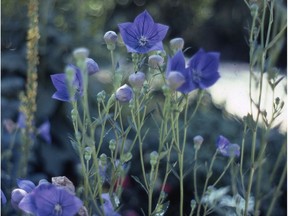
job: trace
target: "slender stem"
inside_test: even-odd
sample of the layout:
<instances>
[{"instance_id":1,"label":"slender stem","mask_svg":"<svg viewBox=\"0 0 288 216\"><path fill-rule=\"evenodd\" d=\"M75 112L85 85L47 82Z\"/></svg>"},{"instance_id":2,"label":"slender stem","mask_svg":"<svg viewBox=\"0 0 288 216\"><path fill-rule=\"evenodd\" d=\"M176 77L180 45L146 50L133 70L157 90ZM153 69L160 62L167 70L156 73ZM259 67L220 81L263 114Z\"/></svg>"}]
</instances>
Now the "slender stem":
<instances>
[{"instance_id":1,"label":"slender stem","mask_svg":"<svg viewBox=\"0 0 288 216\"><path fill-rule=\"evenodd\" d=\"M230 158L230 159L228 163L222 173L214 183L213 186L214 188L218 182L219 182L226 172L230 166L233 161L234 161L234 157Z\"/></svg>"},{"instance_id":2,"label":"slender stem","mask_svg":"<svg viewBox=\"0 0 288 216\"><path fill-rule=\"evenodd\" d=\"M200 197L203 197L205 193L208 186L208 184L209 180L212 175L212 170L214 162L218 153L218 151L216 151L213 156L208 170L205 181L204 186L202 193L202 196ZM196 203L198 203L197 212L197 216L200 216L201 204L200 200L199 202Z\"/></svg>"},{"instance_id":3,"label":"slender stem","mask_svg":"<svg viewBox=\"0 0 288 216\"><path fill-rule=\"evenodd\" d=\"M283 169L281 177L277 187L275 191L271 202L270 201L270 205L267 212L267 216L270 216L272 213L273 209L278 197L279 197L282 186L286 177L287 169L287 163L286 161L285 165L284 169Z\"/></svg>"}]
</instances>

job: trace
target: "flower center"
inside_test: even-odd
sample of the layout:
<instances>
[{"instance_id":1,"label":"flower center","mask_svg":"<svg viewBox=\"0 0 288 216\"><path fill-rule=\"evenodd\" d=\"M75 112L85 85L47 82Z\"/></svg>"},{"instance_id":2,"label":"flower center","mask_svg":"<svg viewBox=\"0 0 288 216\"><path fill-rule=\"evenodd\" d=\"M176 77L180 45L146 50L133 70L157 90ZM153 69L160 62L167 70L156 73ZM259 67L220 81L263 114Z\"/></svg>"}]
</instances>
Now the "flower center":
<instances>
[{"instance_id":1,"label":"flower center","mask_svg":"<svg viewBox=\"0 0 288 216\"><path fill-rule=\"evenodd\" d=\"M55 215L60 215L58 216L62 215L62 208L60 204L58 202L54 207L54 211Z\"/></svg>"},{"instance_id":2,"label":"flower center","mask_svg":"<svg viewBox=\"0 0 288 216\"><path fill-rule=\"evenodd\" d=\"M138 41L139 45L143 47L144 46L147 44L148 40L145 36L142 35Z\"/></svg>"},{"instance_id":3,"label":"flower center","mask_svg":"<svg viewBox=\"0 0 288 216\"><path fill-rule=\"evenodd\" d=\"M200 83L202 74L201 71L195 70L192 71L193 80L194 82L199 83Z\"/></svg>"}]
</instances>

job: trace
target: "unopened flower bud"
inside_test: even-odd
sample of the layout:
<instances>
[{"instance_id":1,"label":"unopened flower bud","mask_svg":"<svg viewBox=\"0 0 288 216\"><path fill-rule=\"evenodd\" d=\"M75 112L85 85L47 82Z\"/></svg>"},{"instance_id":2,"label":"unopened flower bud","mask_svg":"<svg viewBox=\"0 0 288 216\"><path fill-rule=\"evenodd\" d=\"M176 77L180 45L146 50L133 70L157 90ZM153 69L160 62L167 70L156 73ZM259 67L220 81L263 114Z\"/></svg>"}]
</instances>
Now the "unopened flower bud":
<instances>
[{"instance_id":1,"label":"unopened flower bud","mask_svg":"<svg viewBox=\"0 0 288 216\"><path fill-rule=\"evenodd\" d=\"M27 195L27 192L25 190L18 188L16 189L14 189L11 194L11 203L13 207L13 208L18 209L18 205L23 198Z\"/></svg>"},{"instance_id":2,"label":"unopened flower bud","mask_svg":"<svg viewBox=\"0 0 288 216\"><path fill-rule=\"evenodd\" d=\"M169 92L171 91L169 87L167 85L163 85L162 88L162 89L164 96L166 96L171 93Z\"/></svg>"},{"instance_id":3,"label":"unopened flower bud","mask_svg":"<svg viewBox=\"0 0 288 216\"><path fill-rule=\"evenodd\" d=\"M104 167L107 165L107 155L103 153L100 155L100 165Z\"/></svg>"},{"instance_id":4,"label":"unopened flower bud","mask_svg":"<svg viewBox=\"0 0 288 216\"><path fill-rule=\"evenodd\" d=\"M158 163L157 162L159 156L158 152L154 151L150 153L150 162L151 166L154 166Z\"/></svg>"},{"instance_id":5,"label":"unopened flower bud","mask_svg":"<svg viewBox=\"0 0 288 216\"><path fill-rule=\"evenodd\" d=\"M82 136L80 132L76 131L78 132L75 132L75 137L78 142L80 142Z\"/></svg>"},{"instance_id":6,"label":"unopened flower bud","mask_svg":"<svg viewBox=\"0 0 288 216\"><path fill-rule=\"evenodd\" d=\"M195 210L196 206L196 202L193 198L190 203L191 211L192 212Z\"/></svg>"},{"instance_id":7,"label":"unopened flower bud","mask_svg":"<svg viewBox=\"0 0 288 216\"><path fill-rule=\"evenodd\" d=\"M120 159L122 163L128 162L128 161L132 159L132 155L129 151L128 153L122 155Z\"/></svg>"},{"instance_id":8,"label":"unopened flower bud","mask_svg":"<svg viewBox=\"0 0 288 216\"><path fill-rule=\"evenodd\" d=\"M148 64L150 68L155 69L160 69L158 68L162 66L164 62L164 58L160 55L152 55L150 56L149 56L148 60Z\"/></svg>"},{"instance_id":9,"label":"unopened flower bud","mask_svg":"<svg viewBox=\"0 0 288 216\"><path fill-rule=\"evenodd\" d=\"M92 59L90 58L86 58L86 61L85 59L87 69L88 75L92 75L98 72L99 71L99 67L97 63Z\"/></svg>"},{"instance_id":10,"label":"unopened flower bud","mask_svg":"<svg viewBox=\"0 0 288 216\"><path fill-rule=\"evenodd\" d=\"M91 147L87 146L89 147L85 147L84 154L84 156L85 160L89 161L91 159L92 151Z\"/></svg>"},{"instance_id":11,"label":"unopened flower bud","mask_svg":"<svg viewBox=\"0 0 288 216\"><path fill-rule=\"evenodd\" d=\"M175 38L171 40L170 41L170 48L175 52L179 50L182 50L184 47L184 42L183 38Z\"/></svg>"},{"instance_id":12,"label":"unopened flower bud","mask_svg":"<svg viewBox=\"0 0 288 216\"><path fill-rule=\"evenodd\" d=\"M50 184L50 182L49 182L45 179L40 179L38 183L38 185L45 184ZM53 177L52 180L53 182Z\"/></svg>"},{"instance_id":13,"label":"unopened flower bud","mask_svg":"<svg viewBox=\"0 0 288 216\"><path fill-rule=\"evenodd\" d=\"M167 79L167 83L169 87L173 90L175 90L180 87L184 82L185 84L185 78L180 72L176 71L172 71L168 74Z\"/></svg>"},{"instance_id":14,"label":"unopened flower bud","mask_svg":"<svg viewBox=\"0 0 288 216\"><path fill-rule=\"evenodd\" d=\"M75 69L70 65L67 65L65 69L66 78L68 82L68 84L72 86L72 84L74 80L75 73Z\"/></svg>"},{"instance_id":15,"label":"unopened flower bud","mask_svg":"<svg viewBox=\"0 0 288 216\"><path fill-rule=\"evenodd\" d=\"M87 48L81 47L83 48L78 48L73 51L73 55L76 60L79 61L77 60L84 61L89 55L89 50Z\"/></svg>"},{"instance_id":16,"label":"unopened flower bud","mask_svg":"<svg viewBox=\"0 0 288 216\"><path fill-rule=\"evenodd\" d=\"M116 140L115 139L111 139L109 143L109 148L112 152L113 151L116 149Z\"/></svg>"},{"instance_id":17,"label":"unopened flower bud","mask_svg":"<svg viewBox=\"0 0 288 216\"><path fill-rule=\"evenodd\" d=\"M107 46L107 49L110 50L114 50L115 48L115 46L117 42L118 37L116 33L113 31L109 31L104 34L104 39Z\"/></svg>"},{"instance_id":18,"label":"unopened flower bud","mask_svg":"<svg viewBox=\"0 0 288 216\"><path fill-rule=\"evenodd\" d=\"M133 91L131 87L126 84L124 84L124 85L117 89L116 93L115 94L116 99L121 102L128 102L132 99L133 95Z\"/></svg>"},{"instance_id":19,"label":"unopened flower bud","mask_svg":"<svg viewBox=\"0 0 288 216\"><path fill-rule=\"evenodd\" d=\"M194 148L197 150L199 150L204 140L202 136L198 135L193 138L194 144Z\"/></svg>"},{"instance_id":20,"label":"unopened flower bud","mask_svg":"<svg viewBox=\"0 0 288 216\"><path fill-rule=\"evenodd\" d=\"M139 72L134 73L129 76L128 80L131 85L136 88L140 88L142 87L145 80L145 74L143 72L137 71Z\"/></svg>"},{"instance_id":21,"label":"unopened flower bud","mask_svg":"<svg viewBox=\"0 0 288 216\"><path fill-rule=\"evenodd\" d=\"M100 103L104 102L104 101L106 97L106 92L103 90L97 94L97 102Z\"/></svg>"},{"instance_id":22,"label":"unopened flower bud","mask_svg":"<svg viewBox=\"0 0 288 216\"><path fill-rule=\"evenodd\" d=\"M72 109L71 112L71 117L73 121L76 121L78 116L78 111L76 109Z\"/></svg>"},{"instance_id":23,"label":"unopened flower bud","mask_svg":"<svg viewBox=\"0 0 288 216\"><path fill-rule=\"evenodd\" d=\"M280 98L278 97L276 97L275 102L276 105L279 105L280 102Z\"/></svg>"},{"instance_id":24,"label":"unopened flower bud","mask_svg":"<svg viewBox=\"0 0 288 216\"><path fill-rule=\"evenodd\" d=\"M259 6L255 3L250 6L250 10L252 17L254 17L258 15L258 12Z\"/></svg>"}]
</instances>

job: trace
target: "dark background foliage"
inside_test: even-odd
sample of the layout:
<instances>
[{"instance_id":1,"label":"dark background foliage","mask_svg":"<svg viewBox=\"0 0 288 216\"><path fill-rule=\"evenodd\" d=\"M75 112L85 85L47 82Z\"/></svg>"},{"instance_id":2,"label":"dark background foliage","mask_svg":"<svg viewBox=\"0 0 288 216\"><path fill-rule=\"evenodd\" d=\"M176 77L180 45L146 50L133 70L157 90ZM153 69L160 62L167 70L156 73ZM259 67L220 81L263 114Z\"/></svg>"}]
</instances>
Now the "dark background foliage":
<instances>
[{"instance_id":1,"label":"dark background foliage","mask_svg":"<svg viewBox=\"0 0 288 216\"><path fill-rule=\"evenodd\" d=\"M69 115L70 108L68 103L63 103L50 99L54 91L49 75L62 72L66 64L72 61L71 52L78 47L87 47L90 51L90 57L96 60L102 70L109 66L110 59L103 40L103 36L106 31L111 30L118 32L117 24L122 22L133 21L136 16L145 9L149 11L156 22L170 26L167 36L164 43L175 37L182 37L185 41L185 48L189 48L186 54L190 56L201 47L209 51L215 50L221 52L221 61L249 62L247 38L250 13L243 1L233 0L171 0L87 0L83 1L73 0L58 1L54 0L40 0L39 11L40 38L39 45L39 51L40 63L38 67L38 75L39 79L37 103L36 126L49 119L51 123L52 145L45 144L43 140L38 139L33 152L30 169L30 179L37 181L42 178L48 178L59 175L65 175L77 184L79 179L77 173L77 157L72 148L68 138L72 133ZM27 66L26 57L26 35L28 24L26 0L2 0L1 53L1 123L5 119L17 120L19 101L18 97L20 92L24 90ZM191 128L190 147L187 151L187 158L193 155L192 140L193 136L200 134L205 138L204 152L200 156L203 161L208 160L215 150L214 144L217 135L224 132L234 138L233 143L240 143L242 127L240 119L233 118L220 107L213 105L207 94L207 101L202 104L201 111L197 116ZM139 206L146 198L144 193L132 179L128 179L128 185L122 198L123 204L123 211L131 207L140 213ZM170 192L168 198L172 207L168 209L168 215L177 215L178 189L176 179L171 176ZM275 128L271 137L271 145L269 144L269 157L273 158L277 153L272 146L276 146L284 142L285 137L279 134ZM185 214L189 214L189 202L193 196L192 187L192 179L186 178L187 209ZM2 151L8 146L11 135L2 127L1 147ZM91 100L95 99L97 93L104 88L103 84L95 80L96 84L91 87ZM285 44L277 64L282 68L287 68ZM149 154L157 144L151 135L146 142L146 150ZM16 186L15 180L6 175L4 171L1 177L3 185L7 184ZM286 214L286 201L284 195L279 202L279 216ZM118 47L119 54L127 55L124 47ZM131 168L130 174L138 176L138 170ZM20 144L20 137L16 137L16 150ZM12 160L17 163L17 150ZM204 170L200 171L199 176L204 179ZM1 170L5 170L5 164L2 164ZM229 179L224 179L225 182L229 183ZM222 167L221 163L215 166ZM137 155L133 160L137 161ZM188 160L187 166L191 165ZM93 111L93 101L91 107Z\"/></svg>"}]
</instances>

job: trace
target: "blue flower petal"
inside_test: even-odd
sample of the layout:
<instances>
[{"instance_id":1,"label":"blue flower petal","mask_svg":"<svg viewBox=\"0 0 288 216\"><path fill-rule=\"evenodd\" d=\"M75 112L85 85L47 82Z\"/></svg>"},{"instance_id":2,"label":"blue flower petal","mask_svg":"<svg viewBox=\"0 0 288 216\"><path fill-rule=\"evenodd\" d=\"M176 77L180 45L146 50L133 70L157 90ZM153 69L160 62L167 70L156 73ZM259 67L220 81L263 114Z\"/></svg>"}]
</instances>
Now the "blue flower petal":
<instances>
[{"instance_id":1,"label":"blue flower petal","mask_svg":"<svg viewBox=\"0 0 288 216\"><path fill-rule=\"evenodd\" d=\"M165 25L155 23L150 15L146 10L136 17L133 23L128 22L124 23L118 25L120 33L128 51L128 52L143 53L143 54L149 52L153 50L163 50L162 40L163 40L167 32L169 27Z\"/></svg>"},{"instance_id":2,"label":"blue flower petal","mask_svg":"<svg viewBox=\"0 0 288 216\"><path fill-rule=\"evenodd\" d=\"M23 179L17 179L17 183L18 187L24 190L28 193L30 193L35 187L35 185L32 181Z\"/></svg>"}]
</instances>

